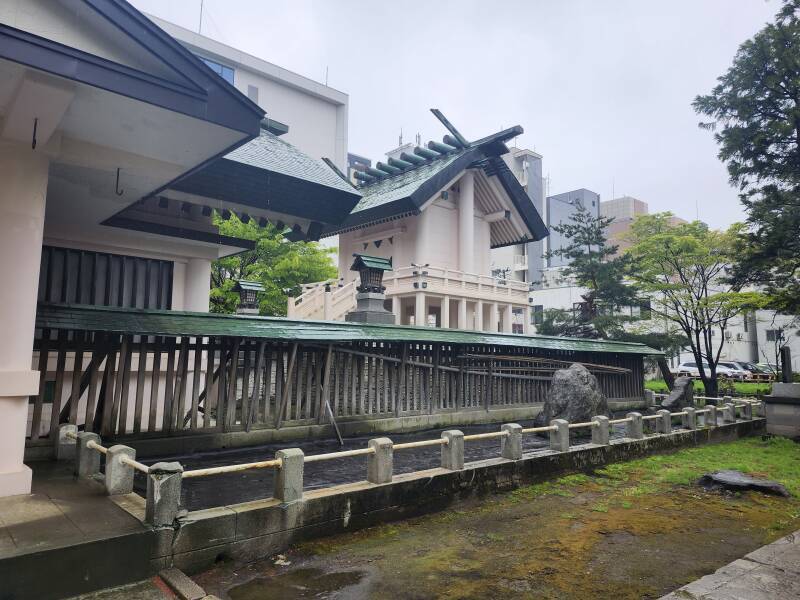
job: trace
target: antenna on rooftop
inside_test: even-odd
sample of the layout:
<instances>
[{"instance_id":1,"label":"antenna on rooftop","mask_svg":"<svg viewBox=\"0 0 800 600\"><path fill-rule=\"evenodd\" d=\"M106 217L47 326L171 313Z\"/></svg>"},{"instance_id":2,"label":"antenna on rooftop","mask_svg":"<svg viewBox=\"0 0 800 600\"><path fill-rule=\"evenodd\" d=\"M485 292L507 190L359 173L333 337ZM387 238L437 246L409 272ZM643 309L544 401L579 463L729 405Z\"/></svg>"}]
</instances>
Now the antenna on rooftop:
<instances>
[{"instance_id":1,"label":"antenna on rooftop","mask_svg":"<svg viewBox=\"0 0 800 600\"><path fill-rule=\"evenodd\" d=\"M200 13L199 17L198 34L201 34L203 15L204 0L200 0Z\"/></svg>"},{"instance_id":2,"label":"antenna on rooftop","mask_svg":"<svg viewBox=\"0 0 800 600\"><path fill-rule=\"evenodd\" d=\"M403 135L402 128L401 126L400 131L399 138L398 147L403 145Z\"/></svg>"},{"instance_id":3,"label":"antenna on rooftop","mask_svg":"<svg viewBox=\"0 0 800 600\"><path fill-rule=\"evenodd\" d=\"M421 145L421 135L422 134L418 133L416 135L416 145L419 146Z\"/></svg>"},{"instance_id":4,"label":"antenna on rooftop","mask_svg":"<svg viewBox=\"0 0 800 600\"><path fill-rule=\"evenodd\" d=\"M325 77L325 85L327 88L328 84L328 80L329 68L326 64Z\"/></svg>"}]
</instances>

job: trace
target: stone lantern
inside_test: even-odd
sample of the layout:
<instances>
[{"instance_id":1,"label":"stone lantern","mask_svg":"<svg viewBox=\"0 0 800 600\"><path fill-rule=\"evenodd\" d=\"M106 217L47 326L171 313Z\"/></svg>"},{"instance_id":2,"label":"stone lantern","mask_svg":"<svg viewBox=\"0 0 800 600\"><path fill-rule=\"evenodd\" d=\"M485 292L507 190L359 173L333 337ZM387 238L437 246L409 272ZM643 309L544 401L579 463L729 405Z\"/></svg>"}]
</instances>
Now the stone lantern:
<instances>
[{"instance_id":1,"label":"stone lantern","mask_svg":"<svg viewBox=\"0 0 800 600\"><path fill-rule=\"evenodd\" d=\"M233 289L240 294L240 302L236 312L240 314L258 314L259 310L258 303L258 294L264 291L264 287L260 282L243 280L238 280Z\"/></svg>"},{"instance_id":2,"label":"stone lantern","mask_svg":"<svg viewBox=\"0 0 800 600\"><path fill-rule=\"evenodd\" d=\"M356 309L346 315L345 320L352 322L357 322L383 324L394 324L394 314L384 308L385 294L385 288L382 284L384 272L392 270L392 260L360 254L354 254L354 261L350 270L359 272L361 281L358 287L356 296L357 304Z\"/></svg>"}]
</instances>

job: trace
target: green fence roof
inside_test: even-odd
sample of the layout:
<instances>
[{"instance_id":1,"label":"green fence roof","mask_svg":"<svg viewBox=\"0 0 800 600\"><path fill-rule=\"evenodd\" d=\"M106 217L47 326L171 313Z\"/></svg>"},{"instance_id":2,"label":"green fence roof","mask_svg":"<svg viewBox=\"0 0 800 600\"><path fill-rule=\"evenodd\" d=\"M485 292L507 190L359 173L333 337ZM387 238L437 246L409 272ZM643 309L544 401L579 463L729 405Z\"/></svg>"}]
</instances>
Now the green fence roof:
<instances>
[{"instance_id":1,"label":"green fence roof","mask_svg":"<svg viewBox=\"0 0 800 600\"><path fill-rule=\"evenodd\" d=\"M36 328L89 330L117 333L175 336L229 336L291 341L326 342L374 341L391 342L444 343L470 345L484 345L584 352L659 355L663 353L642 344L573 338L492 333L441 328L380 325L327 321L294 320L284 318L213 314L175 311L149 310L73 305L40 304L37 313Z\"/></svg>"}]
</instances>

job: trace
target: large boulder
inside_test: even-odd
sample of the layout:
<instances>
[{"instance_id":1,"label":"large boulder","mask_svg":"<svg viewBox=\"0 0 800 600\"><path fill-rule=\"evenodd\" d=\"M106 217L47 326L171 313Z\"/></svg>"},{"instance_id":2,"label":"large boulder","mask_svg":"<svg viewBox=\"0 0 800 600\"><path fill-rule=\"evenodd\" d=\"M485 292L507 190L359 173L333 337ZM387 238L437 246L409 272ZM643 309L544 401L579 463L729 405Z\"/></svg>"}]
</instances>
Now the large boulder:
<instances>
[{"instance_id":1,"label":"large boulder","mask_svg":"<svg viewBox=\"0 0 800 600\"><path fill-rule=\"evenodd\" d=\"M537 426L548 425L552 419L564 419L572 423L590 421L594 415L608 415L609 411L607 401L601 390L597 379L583 365L575 363L566 369L557 370L553 377L550 389L545 401L543 410L537 417L535 421Z\"/></svg>"},{"instance_id":2,"label":"large boulder","mask_svg":"<svg viewBox=\"0 0 800 600\"><path fill-rule=\"evenodd\" d=\"M693 381L690 377L682 376L675 379L673 388L667 397L661 402L661 407L672 412L678 412L684 408L694 405L694 390Z\"/></svg>"}]
</instances>

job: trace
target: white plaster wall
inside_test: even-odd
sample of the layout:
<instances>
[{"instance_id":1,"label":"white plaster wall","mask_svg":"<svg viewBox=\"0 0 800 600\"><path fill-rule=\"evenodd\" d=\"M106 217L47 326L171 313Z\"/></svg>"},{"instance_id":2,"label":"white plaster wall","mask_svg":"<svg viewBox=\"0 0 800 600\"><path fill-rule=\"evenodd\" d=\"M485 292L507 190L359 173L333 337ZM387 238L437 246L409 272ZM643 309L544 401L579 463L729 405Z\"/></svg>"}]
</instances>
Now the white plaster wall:
<instances>
[{"instance_id":1,"label":"white plaster wall","mask_svg":"<svg viewBox=\"0 0 800 600\"><path fill-rule=\"evenodd\" d=\"M314 158L330 158L342 171L346 170L346 149L343 157L338 155L337 142L337 130L339 115L338 106L330 102L264 77L253 71L238 66L234 73L234 86L246 95L249 84L257 87L259 91L258 104L266 111L268 117L289 125L289 132L281 137Z\"/></svg>"},{"instance_id":2,"label":"white plaster wall","mask_svg":"<svg viewBox=\"0 0 800 600\"><path fill-rule=\"evenodd\" d=\"M437 200L431 204L419 215L377 225L353 232L339 235L339 275L349 282L355 276L349 272L353 253L362 253L392 259L395 268L407 267L414 263L459 270L458 249L458 217L457 204L451 200ZM481 215L475 214L474 255L475 272L482 275L491 275L490 225ZM394 243L383 242L379 249L370 240L385 238L386 232L395 231L399 228L405 228L404 233L394 233ZM363 243L370 239L368 247L364 250Z\"/></svg>"},{"instance_id":3,"label":"white plaster wall","mask_svg":"<svg viewBox=\"0 0 800 600\"><path fill-rule=\"evenodd\" d=\"M416 244L419 221L418 217L408 217L352 232L344 233L339 236L339 275L347 282L351 281L356 277L356 273L350 271L354 253L367 254L393 260L393 264L396 268L410 266L412 262L418 262L415 257L416 251ZM375 247L373 240L383 239L380 248ZM393 236L393 244L388 242L387 236ZM367 249L362 246L365 242L369 243Z\"/></svg>"}]
</instances>

